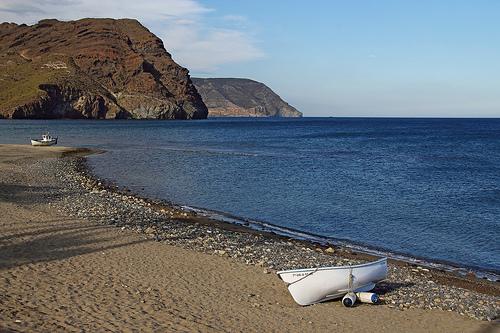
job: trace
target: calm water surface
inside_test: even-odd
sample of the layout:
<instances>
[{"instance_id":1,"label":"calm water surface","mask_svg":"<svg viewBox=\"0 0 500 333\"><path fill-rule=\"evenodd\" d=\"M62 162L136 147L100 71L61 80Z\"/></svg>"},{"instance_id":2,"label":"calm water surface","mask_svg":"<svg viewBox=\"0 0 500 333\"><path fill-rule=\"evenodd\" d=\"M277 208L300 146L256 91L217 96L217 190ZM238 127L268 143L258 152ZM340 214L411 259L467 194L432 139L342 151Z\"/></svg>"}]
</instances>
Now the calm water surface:
<instances>
[{"instance_id":1,"label":"calm water surface","mask_svg":"<svg viewBox=\"0 0 500 333\"><path fill-rule=\"evenodd\" d=\"M90 158L90 163L96 174L153 197L167 199L177 203L227 212L243 217L376 248L500 273L500 119L389 119L349 118L305 118L286 120L244 119L191 121L0 121L0 143L26 143L29 136L37 136L46 129L60 136L60 145L96 147L105 149L108 153Z\"/></svg>"}]
</instances>

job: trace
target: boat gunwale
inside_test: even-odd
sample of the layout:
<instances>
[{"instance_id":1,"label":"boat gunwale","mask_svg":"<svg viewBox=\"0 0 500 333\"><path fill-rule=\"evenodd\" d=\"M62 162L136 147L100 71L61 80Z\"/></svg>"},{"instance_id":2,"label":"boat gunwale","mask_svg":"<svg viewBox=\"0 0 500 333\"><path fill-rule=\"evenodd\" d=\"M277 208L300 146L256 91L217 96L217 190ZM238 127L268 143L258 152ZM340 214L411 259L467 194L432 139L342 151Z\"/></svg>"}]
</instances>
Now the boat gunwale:
<instances>
[{"instance_id":1,"label":"boat gunwale","mask_svg":"<svg viewBox=\"0 0 500 333\"><path fill-rule=\"evenodd\" d=\"M305 268L289 270L278 271L276 274L281 275L281 274L290 273L307 272L314 271L319 271L337 269L346 269L359 268L374 265L383 262L387 262L388 257L385 257L371 262L360 264L355 265L335 266L326 267L312 268Z\"/></svg>"}]
</instances>

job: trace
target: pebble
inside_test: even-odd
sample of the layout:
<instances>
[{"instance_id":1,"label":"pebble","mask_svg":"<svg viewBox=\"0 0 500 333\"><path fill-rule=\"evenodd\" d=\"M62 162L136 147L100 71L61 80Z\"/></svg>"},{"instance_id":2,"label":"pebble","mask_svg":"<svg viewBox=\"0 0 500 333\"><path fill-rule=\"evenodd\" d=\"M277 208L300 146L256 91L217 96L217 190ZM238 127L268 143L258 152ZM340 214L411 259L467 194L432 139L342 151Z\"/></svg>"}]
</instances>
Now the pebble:
<instances>
[{"instance_id":1,"label":"pebble","mask_svg":"<svg viewBox=\"0 0 500 333\"><path fill-rule=\"evenodd\" d=\"M330 253L330 254L335 252L335 251L332 247L328 247L325 251L326 253Z\"/></svg>"}]
</instances>

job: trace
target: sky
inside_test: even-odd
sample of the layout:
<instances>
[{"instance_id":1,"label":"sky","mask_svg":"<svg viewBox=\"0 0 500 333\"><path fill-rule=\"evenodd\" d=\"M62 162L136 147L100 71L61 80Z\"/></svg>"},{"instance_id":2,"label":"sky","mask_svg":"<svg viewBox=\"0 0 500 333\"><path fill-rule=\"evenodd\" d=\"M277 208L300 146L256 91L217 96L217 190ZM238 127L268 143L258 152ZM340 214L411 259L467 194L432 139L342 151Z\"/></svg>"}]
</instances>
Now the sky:
<instances>
[{"instance_id":1,"label":"sky","mask_svg":"<svg viewBox=\"0 0 500 333\"><path fill-rule=\"evenodd\" d=\"M265 83L285 100L308 116L455 117L500 117L500 1L494 0L402 0L316 0L305 1L293 0L254 0L250 1L220 0L207 1L195 0L0 0L0 21L32 24L45 17L66 20L88 17L136 18L164 41L165 46L176 62L189 69L192 76L207 77L246 77Z\"/></svg>"}]
</instances>

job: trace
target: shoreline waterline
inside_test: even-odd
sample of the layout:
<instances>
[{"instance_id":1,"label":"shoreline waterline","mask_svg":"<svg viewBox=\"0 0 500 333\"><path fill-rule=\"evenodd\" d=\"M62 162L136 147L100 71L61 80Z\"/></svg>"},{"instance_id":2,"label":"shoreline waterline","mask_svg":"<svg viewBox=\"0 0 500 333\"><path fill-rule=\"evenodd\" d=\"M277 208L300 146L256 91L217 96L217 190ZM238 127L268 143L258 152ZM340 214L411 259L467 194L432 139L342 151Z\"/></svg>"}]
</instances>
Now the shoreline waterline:
<instances>
[{"instance_id":1,"label":"shoreline waterline","mask_svg":"<svg viewBox=\"0 0 500 333\"><path fill-rule=\"evenodd\" d=\"M220 212L198 207L194 207L186 205L174 204L189 211L192 211L219 222L232 224L258 231L266 233L272 233L298 240L309 242L313 245L319 244L326 247L330 246L341 247L357 252L373 256L386 257L389 259L400 261L410 264L451 272L463 276L472 273L479 279L486 279L492 282L500 282L500 272L488 271L476 267L460 266L455 263L414 256L410 254L403 254L395 253L385 249L379 249L370 247L366 245L354 243L347 240L339 239L331 237L327 237L289 228L278 226L267 222L252 220L236 216L226 212Z\"/></svg>"},{"instance_id":2,"label":"shoreline waterline","mask_svg":"<svg viewBox=\"0 0 500 333\"><path fill-rule=\"evenodd\" d=\"M173 202L167 199L150 197L129 189L129 187L125 186L123 187L128 195L132 194L136 197L148 200L157 200L162 201L165 205L194 213L221 225L234 226L240 227L244 230L260 232L264 235L276 235L290 238L308 243L312 246L320 245L326 247L334 246L339 247L362 254L378 257L386 257L391 260L398 261L412 265L416 265L452 273L462 277L472 274L478 279L483 279L493 282L500 282L500 272L491 271L447 261L421 257L410 254L397 253L386 249L377 248L343 239L318 235L308 232L280 226L268 222L255 220L246 218L229 213ZM104 187L112 191L120 191L113 180L105 178L99 178L87 161L86 157L91 157L92 154L88 154L84 159L84 172L99 182L104 182ZM106 153L106 150L95 150L99 154ZM139 187L144 188L145 185L137 184L133 187Z\"/></svg>"}]
</instances>

